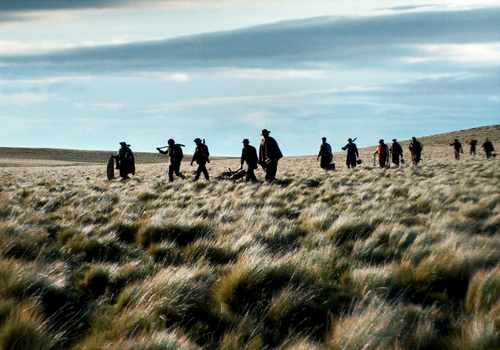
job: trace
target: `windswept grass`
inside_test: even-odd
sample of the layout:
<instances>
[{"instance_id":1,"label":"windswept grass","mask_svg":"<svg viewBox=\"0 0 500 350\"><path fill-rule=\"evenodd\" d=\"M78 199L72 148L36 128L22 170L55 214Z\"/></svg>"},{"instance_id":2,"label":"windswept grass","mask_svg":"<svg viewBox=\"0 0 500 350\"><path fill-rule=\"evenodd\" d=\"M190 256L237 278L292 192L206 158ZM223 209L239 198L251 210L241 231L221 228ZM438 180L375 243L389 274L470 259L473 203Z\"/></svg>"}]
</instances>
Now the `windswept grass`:
<instances>
[{"instance_id":1,"label":"windswept grass","mask_svg":"<svg viewBox=\"0 0 500 350\"><path fill-rule=\"evenodd\" d=\"M312 156L285 158L279 164L277 181L271 184L211 180L167 182L166 164L138 164L137 173L130 181L106 181L103 166L36 168L0 168L0 348L8 349L349 349L498 349L500 344L500 164L497 158L485 161L480 154L455 160L446 139L437 136L424 141L424 159L420 165L386 169L371 166L372 149L360 150L364 164L353 170L344 168L344 154L334 154L337 170L325 173ZM213 160L208 167L212 176L239 165L239 159ZM183 163L182 170L190 180L194 171ZM497 134L489 136L496 146L500 141ZM259 169L256 176L262 180L263 174Z\"/></svg>"}]
</instances>

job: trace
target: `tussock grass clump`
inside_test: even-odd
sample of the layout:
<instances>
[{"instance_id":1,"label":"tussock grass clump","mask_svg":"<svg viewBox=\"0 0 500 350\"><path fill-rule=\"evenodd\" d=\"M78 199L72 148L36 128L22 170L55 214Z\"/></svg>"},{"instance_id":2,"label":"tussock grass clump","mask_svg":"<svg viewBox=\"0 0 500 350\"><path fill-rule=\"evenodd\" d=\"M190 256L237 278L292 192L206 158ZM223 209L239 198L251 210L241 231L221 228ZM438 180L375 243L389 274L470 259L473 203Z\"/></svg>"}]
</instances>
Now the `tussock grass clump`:
<instances>
[{"instance_id":1,"label":"tussock grass clump","mask_svg":"<svg viewBox=\"0 0 500 350\"><path fill-rule=\"evenodd\" d=\"M44 321L41 313L36 304L26 302L16 305L8 301L0 301L0 349L22 350L26 349L41 350L55 349L56 340L47 326L47 322Z\"/></svg>"},{"instance_id":2,"label":"tussock grass clump","mask_svg":"<svg viewBox=\"0 0 500 350\"><path fill-rule=\"evenodd\" d=\"M94 338L86 340L81 344L77 345L74 349L97 350L157 350L201 350L202 348L193 343L187 336L178 331L172 330L162 330L151 334L122 339L114 341L107 341L103 339L98 339Z\"/></svg>"},{"instance_id":3,"label":"tussock grass clump","mask_svg":"<svg viewBox=\"0 0 500 350\"><path fill-rule=\"evenodd\" d=\"M373 220L361 219L357 217L350 215L346 215L338 218L329 230L328 234L334 242L335 242L339 245L347 241L355 240L360 239L364 239L368 238L373 231L377 228L378 219Z\"/></svg>"},{"instance_id":4,"label":"tussock grass clump","mask_svg":"<svg viewBox=\"0 0 500 350\"><path fill-rule=\"evenodd\" d=\"M265 257L253 256L247 256L240 259L220 280L214 288L214 296L224 312L244 314L254 305L259 304L267 306L275 292L291 284L314 284L314 275L310 272L297 266L281 261L273 261ZM265 258L267 261L262 263Z\"/></svg>"},{"instance_id":5,"label":"tussock grass clump","mask_svg":"<svg viewBox=\"0 0 500 350\"><path fill-rule=\"evenodd\" d=\"M97 265L95 266L91 266L85 273L84 279L82 282L82 287L88 290L91 295L95 297L104 294L110 282L110 273L106 267Z\"/></svg>"},{"instance_id":6,"label":"tussock grass clump","mask_svg":"<svg viewBox=\"0 0 500 350\"><path fill-rule=\"evenodd\" d=\"M209 270L204 268L192 268L183 267L179 268L171 268L162 270L152 277L143 281L139 284L133 284L125 287L118 297L117 302L117 311L124 315L128 315L134 318L138 315L144 315L152 321L161 320L167 325L183 325L187 327L194 327L201 323L211 322L211 316L210 290L214 282ZM128 334L136 334L142 330L135 327L133 320L128 324L124 324L124 332ZM152 327L155 328L161 326L161 324Z\"/></svg>"},{"instance_id":7,"label":"tussock grass clump","mask_svg":"<svg viewBox=\"0 0 500 350\"><path fill-rule=\"evenodd\" d=\"M401 345L401 337L403 326L403 320L397 307L389 304L380 299L376 298L370 299L366 298L357 304L354 308L351 313L342 317L334 322L328 337L328 348L336 350L339 349L360 349L364 348L377 349L398 349Z\"/></svg>"},{"instance_id":8,"label":"tussock grass clump","mask_svg":"<svg viewBox=\"0 0 500 350\"><path fill-rule=\"evenodd\" d=\"M164 222L155 222L139 224L136 238L138 243L147 248L151 243L156 243L167 240L168 241L174 241L181 246L183 246L199 238L205 237L208 238L214 235L212 226L201 222L180 222L174 219L175 220L167 220Z\"/></svg>"},{"instance_id":9,"label":"tussock grass clump","mask_svg":"<svg viewBox=\"0 0 500 350\"><path fill-rule=\"evenodd\" d=\"M89 237L82 235L74 235L66 244L72 254L77 255L77 257L89 262L96 261L109 261L111 262L119 260L122 253L122 250L115 240L108 238Z\"/></svg>"},{"instance_id":10,"label":"tussock grass clump","mask_svg":"<svg viewBox=\"0 0 500 350\"><path fill-rule=\"evenodd\" d=\"M238 253L239 252L230 246L222 246L211 240L203 238L195 241L189 244L182 249L182 254L186 261L195 263L202 261L206 261L213 264L227 264L236 260Z\"/></svg>"},{"instance_id":11,"label":"tussock grass clump","mask_svg":"<svg viewBox=\"0 0 500 350\"><path fill-rule=\"evenodd\" d=\"M486 314L496 307L500 307L500 267L495 268L495 269L487 271L478 271L472 278L469 284L465 306L467 311L478 314Z\"/></svg>"}]
</instances>

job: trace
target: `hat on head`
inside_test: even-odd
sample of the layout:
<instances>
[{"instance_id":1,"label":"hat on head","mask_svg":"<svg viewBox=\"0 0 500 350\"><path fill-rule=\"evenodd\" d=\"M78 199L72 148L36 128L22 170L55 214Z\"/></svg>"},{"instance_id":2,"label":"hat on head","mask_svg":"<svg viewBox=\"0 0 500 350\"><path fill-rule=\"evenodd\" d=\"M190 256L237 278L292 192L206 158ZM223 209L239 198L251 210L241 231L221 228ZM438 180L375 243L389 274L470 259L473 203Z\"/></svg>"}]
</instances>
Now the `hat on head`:
<instances>
[{"instance_id":1,"label":"hat on head","mask_svg":"<svg viewBox=\"0 0 500 350\"><path fill-rule=\"evenodd\" d=\"M271 132L266 129L263 129L261 133L261 135L267 135Z\"/></svg>"},{"instance_id":2,"label":"hat on head","mask_svg":"<svg viewBox=\"0 0 500 350\"><path fill-rule=\"evenodd\" d=\"M249 140L250 139L243 139L242 143L250 143Z\"/></svg>"},{"instance_id":3,"label":"hat on head","mask_svg":"<svg viewBox=\"0 0 500 350\"><path fill-rule=\"evenodd\" d=\"M396 139L392 139L393 143L394 142L398 141Z\"/></svg>"},{"instance_id":4,"label":"hat on head","mask_svg":"<svg viewBox=\"0 0 500 350\"><path fill-rule=\"evenodd\" d=\"M197 143L201 143L203 141L199 138L197 138L193 140L195 141L193 142Z\"/></svg>"},{"instance_id":5,"label":"hat on head","mask_svg":"<svg viewBox=\"0 0 500 350\"><path fill-rule=\"evenodd\" d=\"M385 140L381 139L380 138L379 143L384 143L384 141Z\"/></svg>"},{"instance_id":6,"label":"hat on head","mask_svg":"<svg viewBox=\"0 0 500 350\"><path fill-rule=\"evenodd\" d=\"M127 145L127 143L125 142L121 142L118 144L123 145Z\"/></svg>"},{"instance_id":7,"label":"hat on head","mask_svg":"<svg viewBox=\"0 0 500 350\"><path fill-rule=\"evenodd\" d=\"M323 140L326 140L326 137L322 137Z\"/></svg>"},{"instance_id":8,"label":"hat on head","mask_svg":"<svg viewBox=\"0 0 500 350\"><path fill-rule=\"evenodd\" d=\"M168 142L168 144L174 143L175 145L175 141L173 139L169 139Z\"/></svg>"},{"instance_id":9,"label":"hat on head","mask_svg":"<svg viewBox=\"0 0 500 350\"><path fill-rule=\"evenodd\" d=\"M350 139L349 137L347 141L352 141L351 137Z\"/></svg>"}]
</instances>

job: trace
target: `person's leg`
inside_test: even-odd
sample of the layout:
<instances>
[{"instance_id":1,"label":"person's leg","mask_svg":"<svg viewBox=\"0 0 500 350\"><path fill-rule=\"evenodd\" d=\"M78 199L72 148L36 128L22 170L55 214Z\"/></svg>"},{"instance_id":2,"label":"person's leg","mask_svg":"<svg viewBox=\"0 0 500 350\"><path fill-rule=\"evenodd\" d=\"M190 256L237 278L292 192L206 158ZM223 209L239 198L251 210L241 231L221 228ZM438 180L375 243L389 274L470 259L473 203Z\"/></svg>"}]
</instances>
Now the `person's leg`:
<instances>
[{"instance_id":1,"label":"person's leg","mask_svg":"<svg viewBox=\"0 0 500 350\"><path fill-rule=\"evenodd\" d=\"M278 163L276 162L271 162L268 166L267 168L268 180L271 181L275 180L277 171L277 167Z\"/></svg>"},{"instance_id":2,"label":"person's leg","mask_svg":"<svg viewBox=\"0 0 500 350\"><path fill-rule=\"evenodd\" d=\"M185 177L180 171L180 164L176 164L174 167L174 172L177 177L181 177L183 180Z\"/></svg>"},{"instance_id":3,"label":"person's leg","mask_svg":"<svg viewBox=\"0 0 500 350\"><path fill-rule=\"evenodd\" d=\"M201 169L201 165L199 165L197 169L195 177L193 181L197 181L199 178L202 170Z\"/></svg>"},{"instance_id":4,"label":"person's leg","mask_svg":"<svg viewBox=\"0 0 500 350\"><path fill-rule=\"evenodd\" d=\"M252 167L248 166L247 169L246 177L246 181L252 181L256 180L256 177L254 173L254 169Z\"/></svg>"},{"instance_id":5,"label":"person's leg","mask_svg":"<svg viewBox=\"0 0 500 350\"><path fill-rule=\"evenodd\" d=\"M169 165L168 175L169 179L170 182L174 182L173 181L174 165Z\"/></svg>"},{"instance_id":6,"label":"person's leg","mask_svg":"<svg viewBox=\"0 0 500 350\"><path fill-rule=\"evenodd\" d=\"M204 175L206 180L209 180L209 175L205 164L201 165L200 164L201 171L202 171Z\"/></svg>"}]
</instances>

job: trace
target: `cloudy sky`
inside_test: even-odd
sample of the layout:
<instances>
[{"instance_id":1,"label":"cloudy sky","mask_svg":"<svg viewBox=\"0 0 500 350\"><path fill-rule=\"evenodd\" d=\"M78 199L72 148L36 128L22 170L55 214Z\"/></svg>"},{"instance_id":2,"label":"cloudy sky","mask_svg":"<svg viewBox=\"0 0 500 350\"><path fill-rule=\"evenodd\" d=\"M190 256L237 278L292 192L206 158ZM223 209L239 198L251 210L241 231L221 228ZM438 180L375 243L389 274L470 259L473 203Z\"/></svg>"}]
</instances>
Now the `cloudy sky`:
<instances>
[{"instance_id":1,"label":"cloudy sky","mask_svg":"<svg viewBox=\"0 0 500 350\"><path fill-rule=\"evenodd\" d=\"M413 0L307 0L94 0L80 1L58 0L1 0L0 8L0 146L116 150L120 141L130 142L134 151L154 152L170 138L186 145L185 153L192 153L195 137L205 138L212 155L239 156L243 137L256 146L263 128L270 129L286 156L316 154L323 135L336 150L340 150L348 137L357 137L358 147L375 145L379 139L404 139L500 123L500 1L464 0L433 0L429 2Z\"/></svg>"}]
</instances>

